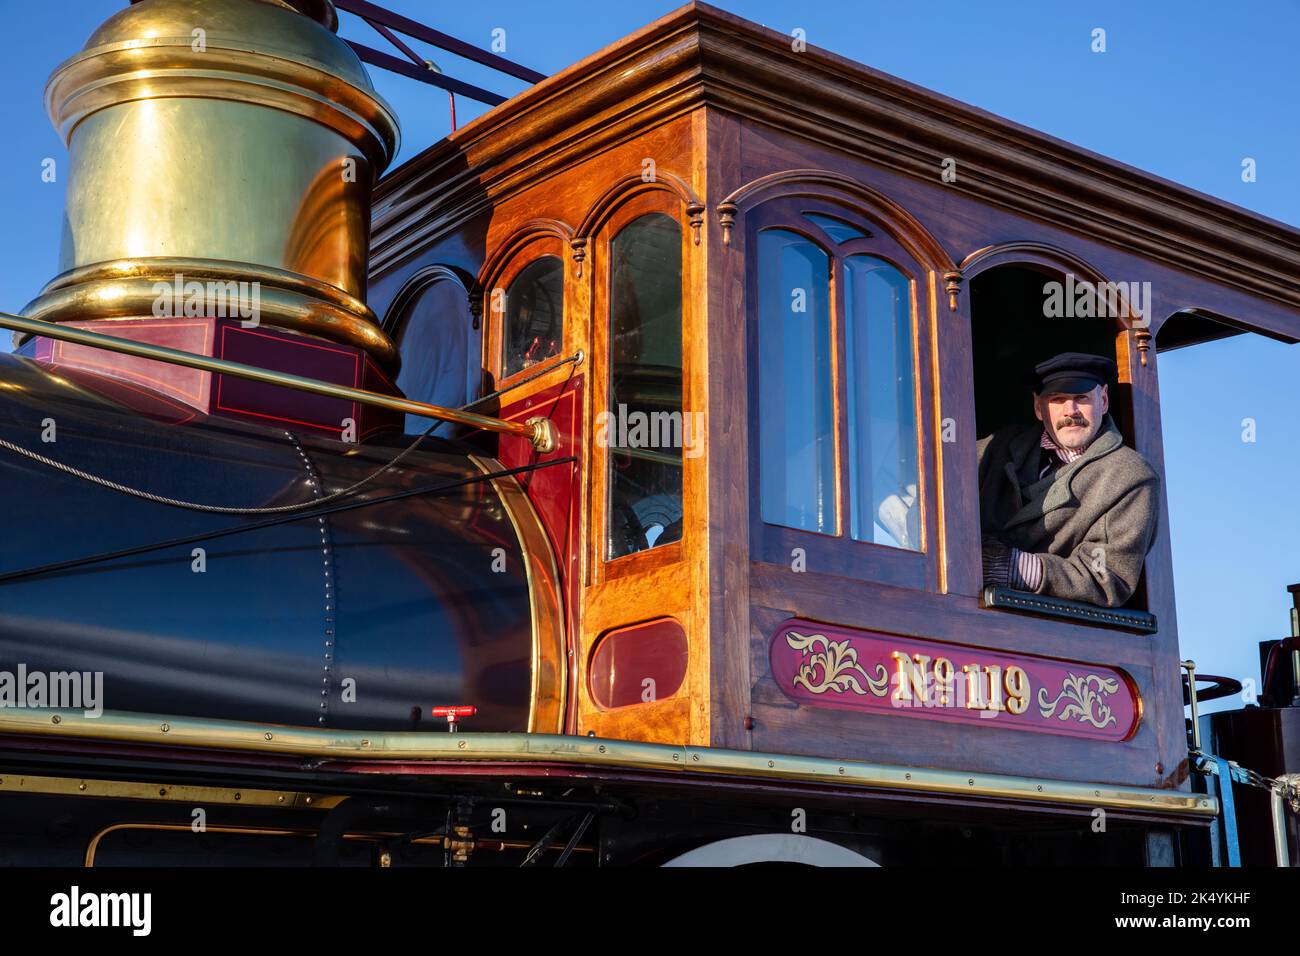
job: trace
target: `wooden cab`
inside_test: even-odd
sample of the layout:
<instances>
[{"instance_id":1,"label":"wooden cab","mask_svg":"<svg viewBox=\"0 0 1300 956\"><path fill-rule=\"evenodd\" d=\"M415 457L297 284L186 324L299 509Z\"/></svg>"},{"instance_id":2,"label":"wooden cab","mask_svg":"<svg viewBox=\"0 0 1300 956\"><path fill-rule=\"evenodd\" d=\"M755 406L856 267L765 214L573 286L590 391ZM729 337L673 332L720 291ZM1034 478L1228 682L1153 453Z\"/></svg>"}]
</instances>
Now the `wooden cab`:
<instances>
[{"instance_id":1,"label":"wooden cab","mask_svg":"<svg viewBox=\"0 0 1300 956\"><path fill-rule=\"evenodd\" d=\"M987 606L982 589L976 439L1030 412L1022 374L1040 358L1067 349L1109 355L1119 367L1110 410L1127 443L1162 474L1158 352L1248 329L1291 342L1300 339L1300 233L701 4L691 4L511 99L386 177L377 190L369 301L403 351L399 386L414 398L453 405L508 388L485 407L511 419L550 415L562 433L555 464L523 478L563 572L568 658L565 729L572 734L1186 790L1188 773L1167 507L1162 493L1157 537L1126 615ZM1110 292L1110 313L1057 318L1044 313L1048 284ZM506 466L537 460L525 442L504 437L492 451Z\"/></svg>"}]
</instances>

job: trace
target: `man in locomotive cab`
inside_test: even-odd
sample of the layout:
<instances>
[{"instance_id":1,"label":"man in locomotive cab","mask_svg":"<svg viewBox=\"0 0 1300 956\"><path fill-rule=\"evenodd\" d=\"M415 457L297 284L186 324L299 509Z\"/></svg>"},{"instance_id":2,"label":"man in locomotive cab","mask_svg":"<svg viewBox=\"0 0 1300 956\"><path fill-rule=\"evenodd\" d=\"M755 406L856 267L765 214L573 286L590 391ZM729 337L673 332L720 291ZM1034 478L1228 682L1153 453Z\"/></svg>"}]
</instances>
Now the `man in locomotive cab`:
<instances>
[{"instance_id":1,"label":"man in locomotive cab","mask_svg":"<svg viewBox=\"0 0 1300 956\"><path fill-rule=\"evenodd\" d=\"M1039 425L1008 425L978 441L979 479L984 583L1117 608L1130 599L1157 531L1159 475L1137 451L1126 446L1109 412L1108 383L1116 379L1115 361L1096 355L1067 351L1034 366L1033 405Z\"/></svg>"}]
</instances>

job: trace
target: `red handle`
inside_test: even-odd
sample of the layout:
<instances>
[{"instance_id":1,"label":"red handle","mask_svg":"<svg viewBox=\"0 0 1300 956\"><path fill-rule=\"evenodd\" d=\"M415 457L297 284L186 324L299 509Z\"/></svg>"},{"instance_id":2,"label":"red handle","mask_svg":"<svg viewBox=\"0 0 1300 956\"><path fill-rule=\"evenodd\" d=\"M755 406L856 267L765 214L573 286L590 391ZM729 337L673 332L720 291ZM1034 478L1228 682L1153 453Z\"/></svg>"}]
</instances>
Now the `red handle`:
<instances>
[{"instance_id":1,"label":"red handle","mask_svg":"<svg viewBox=\"0 0 1300 956\"><path fill-rule=\"evenodd\" d=\"M476 716L477 711L477 707L468 705L460 705L456 706L445 706L433 707L430 714L435 717L444 717L451 719Z\"/></svg>"}]
</instances>

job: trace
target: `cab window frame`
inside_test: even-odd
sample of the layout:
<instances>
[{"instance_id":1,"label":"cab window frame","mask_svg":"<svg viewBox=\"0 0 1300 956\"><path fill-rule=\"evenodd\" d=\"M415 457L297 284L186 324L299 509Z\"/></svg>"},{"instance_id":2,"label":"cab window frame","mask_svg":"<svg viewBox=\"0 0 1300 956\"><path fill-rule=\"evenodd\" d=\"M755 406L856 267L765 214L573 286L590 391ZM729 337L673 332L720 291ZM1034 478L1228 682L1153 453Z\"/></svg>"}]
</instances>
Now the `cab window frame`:
<instances>
[{"instance_id":1,"label":"cab window frame","mask_svg":"<svg viewBox=\"0 0 1300 956\"><path fill-rule=\"evenodd\" d=\"M488 380L484 384L484 392L498 390L522 379L570 352L571 327L573 319L570 283L570 263L567 244L556 235L540 235L529 239L513 250L485 288L484 311L487 317L483 339L483 369ZM557 258L562 279L560 311L561 319L560 349L558 355L506 375L507 318L509 313L508 292L515 281L525 270L546 258Z\"/></svg>"},{"instance_id":2,"label":"cab window frame","mask_svg":"<svg viewBox=\"0 0 1300 956\"><path fill-rule=\"evenodd\" d=\"M681 244L680 266L682 345L682 415L687 415L693 362L684 331L691 326L692 298L690 292L692 233L683 215L682 200L676 193L665 189L649 189L629 196L610 212L592 237L589 267L592 280L590 337L592 354L600 359L592 363L590 402L591 415L588 496L590 520L587 562L589 585L682 563L691 545L695 498L695 467L683 453L682 472L682 535L678 540L613 557L606 555L611 516L610 450L596 441L595 417L609 408L611 397L612 278L614 241L626 227L646 215L658 212L677 223Z\"/></svg>"},{"instance_id":3,"label":"cab window frame","mask_svg":"<svg viewBox=\"0 0 1300 956\"><path fill-rule=\"evenodd\" d=\"M749 457L751 555L755 561L792 568L802 555L802 570L921 590L939 590L939 514L937 498L938 463L934 446L936 381L933 369L937 350L931 333L934 317L933 275L880 224L833 200L800 196L786 196L767 200L747 212L745 219L746 341L750 414ZM795 233L817 246L827 257L828 316L832 346L831 369L832 426L834 437L835 534L769 523L763 519L760 327L761 323L759 233L774 229ZM850 527L850 483L845 292L844 259L861 254L882 260L897 270L907 282L911 324L914 419L916 423L917 507L919 511L919 551L852 538ZM865 236L838 241L804 213L830 217L862 231Z\"/></svg>"}]
</instances>

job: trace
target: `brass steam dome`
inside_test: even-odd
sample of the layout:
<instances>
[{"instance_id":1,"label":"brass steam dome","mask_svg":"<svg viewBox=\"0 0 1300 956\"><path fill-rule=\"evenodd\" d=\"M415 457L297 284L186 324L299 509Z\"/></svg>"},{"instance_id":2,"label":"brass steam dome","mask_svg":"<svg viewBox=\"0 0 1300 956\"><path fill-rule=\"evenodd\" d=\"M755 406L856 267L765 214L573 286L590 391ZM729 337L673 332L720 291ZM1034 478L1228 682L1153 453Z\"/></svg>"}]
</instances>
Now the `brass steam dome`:
<instances>
[{"instance_id":1,"label":"brass steam dome","mask_svg":"<svg viewBox=\"0 0 1300 956\"><path fill-rule=\"evenodd\" d=\"M137 318L152 315L159 282L257 282L261 323L363 348L390 371L397 363L397 351L365 304L371 188L397 152L400 129L391 110L376 93L359 58L334 32L338 18L330 0L141 0L105 21L78 54L57 68L46 87L46 110L71 151L60 273L25 310L26 315L51 321Z\"/></svg>"}]
</instances>

